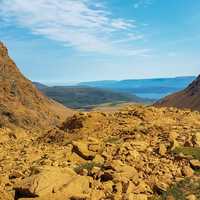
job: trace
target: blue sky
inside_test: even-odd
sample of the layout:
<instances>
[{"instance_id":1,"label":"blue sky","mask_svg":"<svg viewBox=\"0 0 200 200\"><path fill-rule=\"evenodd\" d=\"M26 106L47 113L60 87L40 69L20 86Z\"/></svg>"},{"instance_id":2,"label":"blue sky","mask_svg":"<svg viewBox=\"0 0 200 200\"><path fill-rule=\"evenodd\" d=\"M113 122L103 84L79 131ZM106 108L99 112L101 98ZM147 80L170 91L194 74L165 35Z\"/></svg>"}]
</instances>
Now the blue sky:
<instances>
[{"instance_id":1,"label":"blue sky","mask_svg":"<svg viewBox=\"0 0 200 200\"><path fill-rule=\"evenodd\" d=\"M199 24L200 20L200 0L103 0L36 0L32 1L26 0L0 0L0 38L8 47L11 55L21 70L29 79L46 83L72 83L82 81L97 80L166 77L192 75L200 74L200 28Z\"/></svg>"}]
</instances>

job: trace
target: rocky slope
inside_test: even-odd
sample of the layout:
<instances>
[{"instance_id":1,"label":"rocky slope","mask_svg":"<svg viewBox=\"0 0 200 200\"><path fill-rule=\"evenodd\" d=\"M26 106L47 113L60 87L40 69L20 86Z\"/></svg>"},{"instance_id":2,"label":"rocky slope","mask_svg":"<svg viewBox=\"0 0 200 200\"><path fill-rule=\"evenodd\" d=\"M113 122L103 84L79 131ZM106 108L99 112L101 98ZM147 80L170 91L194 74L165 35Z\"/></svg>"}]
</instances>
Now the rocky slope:
<instances>
[{"instance_id":1,"label":"rocky slope","mask_svg":"<svg viewBox=\"0 0 200 200\"><path fill-rule=\"evenodd\" d=\"M0 182L1 200L25 199L40 200L61 200L65 199L78 200L106 200L104 199L126 200L169 199L167 200L184 199L200 199L200 181L198 173L200 166L200 114L196 112L185 111L169 108L162 108L137 106L128 106L116 112L100 112L78 113L70 117L59 127L49 130L46 134L26 136L17 138L12 136L12 132L7 129L0 129L2 137L0 139L0 169L1 173ZM179 183L178 187L172 188L175 183Z\"/></svg>"},{"instance_id":2,"label":"rocky slope","mask_svg":"<svg viewBox=\"0 0 200 200\"><path fill-rule=\"evenodd\" d=\"M7 48L1 43L0 44L0 98L0 126L14 126L29 128L37 127L41 127L45 128L51 125L54 125L65 117L71 111L62 106L54 101L49 99L39 92L32 83L23 76L15 64L9 56Z\"/></svg>"},{"instance_id":3,"label":"rocky slope","mask_svg":"<svg viewBox=\"0 0 200 200\"><path fill-rule=\"evenodd\" d=\"M187 108L200 111L200 75L196 80L191 83L186 89L180 92L168 96L155 104L157 106L178 107L176 108Z\"/></svg>"}]
</instances>

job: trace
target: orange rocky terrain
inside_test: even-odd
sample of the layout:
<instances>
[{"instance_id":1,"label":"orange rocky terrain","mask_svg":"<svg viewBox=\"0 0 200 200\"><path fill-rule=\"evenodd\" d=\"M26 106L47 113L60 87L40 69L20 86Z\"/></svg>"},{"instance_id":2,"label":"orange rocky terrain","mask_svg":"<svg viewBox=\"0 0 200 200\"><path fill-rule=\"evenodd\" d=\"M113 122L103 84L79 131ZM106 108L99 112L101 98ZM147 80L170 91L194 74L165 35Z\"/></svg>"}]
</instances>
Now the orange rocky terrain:
<instances>
[{"instance_id":1,"label":"orange rocky terrain","mask_svg":"<svg viewBox=\"0 0 200 200\"><path fill-rule=\"evenodd\" d=\"M88 199L95 200L106 199L145 200L150 199L158 195L164 194L171 185L189 178L197 184L197 189L188 191L190 192L185 195L189 196L194 195L196 200L200 198L200 186L199 177L197 171L200 167L200 156L199 152L200 142L200 114L196 112L182 111L176 109L135 106L128 106L114 113L93 112L89 113L80 113L68 118L62 126L58 128L52 129L45 134L34 135L30 135L30 137L18 138L11 137L7 140L1 141L0 150L1 189L3 197L2 200L11 199L57 200L68 199ZM177 150L186 148L194 151L194 155L180 152ZM13 135L6 129L1 129L1 135ZM177 199L170 196L168 199Z\"/></svg>"},{"instance_id":2,"label":"orange rocky terrain","mask_svg":"<svg viewBox=\"0 0 200 200\"><path fill-rule=\"evenodd\" d=\"M13 63L8 56L6 48L1 44L1 66L1 84L6 85L1 90L1 102L0 155L0 200L107 200L186 200L200 200L200 113L187 110L179 110L175 108L156 108L151 106L129 105L120 108L116 111L108 112L97 111L76 113L71 115L72 111L65 108L40 94L30 82L22 76ZM67 118L61 122L65 114L69 114ZM52 107L57 109L53 112Z\"/></svg>"},{"instance_id":3,"label":"orange rocky terrain","mask_svg":"<svg viewBox=\"0 0 200 200\"><path fill-rule=\"evenodd\" d=\"M72 112L68 109L61 105L49 99L39 92L32 83L23 76L15 64L9 56L7 48L0 42L0 103L0 126L6 125L11 126L16 125L17 127L30 128L44 128L50 125L54 125L63 120L66 116Z\"/></svg>"}]
</instances>

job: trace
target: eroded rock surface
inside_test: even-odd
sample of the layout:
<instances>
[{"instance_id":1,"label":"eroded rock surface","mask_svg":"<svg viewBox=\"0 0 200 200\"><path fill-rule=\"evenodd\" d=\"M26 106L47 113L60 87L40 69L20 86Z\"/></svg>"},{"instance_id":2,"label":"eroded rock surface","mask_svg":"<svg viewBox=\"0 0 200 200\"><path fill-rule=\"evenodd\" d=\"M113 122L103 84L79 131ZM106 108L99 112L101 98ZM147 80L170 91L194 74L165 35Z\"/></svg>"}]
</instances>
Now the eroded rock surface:
<instances>
[{"instance_id":1,"label":"eroded rock surface","mask_svg":"<svg viewBox=\"0 0 200 200\"><path fill-rule=\"evenodd\" d=\"M196 170L199 170L199 148L195 139L200 131L200 114L196 112L184 111L176 109L137 106L128 106L116 112L108 113L97 112L83 113L78 113L74 117L66 119L74 123L78 122L79 126L73 125L74 128L66 128L66 126L61 126L47 132L35 133L26 133L26 131L18 130L23 135L6 128L0 128L1 139L0 142L0 190L4 199L62 200L64 196L67 199L85 199L92 200L115 199L113 200L139 199L143 200L150 199L167 191L169 187L178 182L187 178L193 179L198 182L199 178L198 174ZM69 127L69 123L65 122L64 124ZM179 152L179 148L185 150ZM198 200L198 194L194 194ZM171 199L175 197L169 196Z\"/></svg>"}]
</instances>

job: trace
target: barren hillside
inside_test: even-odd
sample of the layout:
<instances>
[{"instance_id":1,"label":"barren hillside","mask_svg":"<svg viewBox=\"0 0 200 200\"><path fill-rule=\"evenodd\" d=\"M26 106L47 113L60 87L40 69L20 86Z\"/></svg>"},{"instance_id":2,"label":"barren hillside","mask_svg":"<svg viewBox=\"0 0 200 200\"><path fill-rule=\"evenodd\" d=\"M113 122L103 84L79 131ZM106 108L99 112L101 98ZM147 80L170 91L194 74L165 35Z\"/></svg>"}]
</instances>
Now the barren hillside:
<instances>
[{"instance_id":1,"label":"barren hillside","mask_svg":"<svg viewBox=\"0 0 200 200\"><path fill-rule=\"evenodd\" d=\"M34 85L28 80L23 76L11 58L9 57L7 48L1 43L0 44L0 98L0 126L9 125L14 125L22 127L30 128L37 127L46 127L50 125L54 125L64 118L68 114L72 111L59 104L49 99L36 89Z\"/></svg>"},{"instance_id":2,"label":"barren hillside","mask_svg":"<svg viewBox=\"0 0 200 200\"><path fill-rule=\"evenodd\" d=\"M196 80L191 83L186 89L177 93L168 96L155 104L157 106L178 107L176 108L187 108L192 110L196 110L200 111L200 75Z\"/></svg>"}]
</instances>

